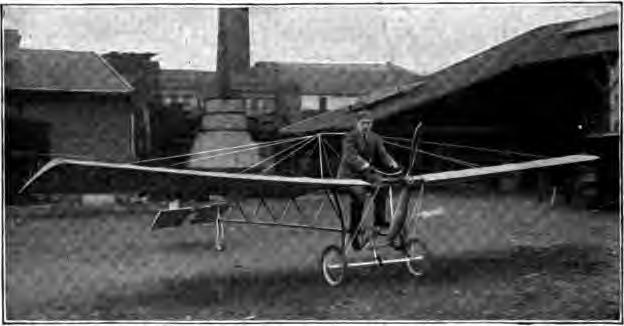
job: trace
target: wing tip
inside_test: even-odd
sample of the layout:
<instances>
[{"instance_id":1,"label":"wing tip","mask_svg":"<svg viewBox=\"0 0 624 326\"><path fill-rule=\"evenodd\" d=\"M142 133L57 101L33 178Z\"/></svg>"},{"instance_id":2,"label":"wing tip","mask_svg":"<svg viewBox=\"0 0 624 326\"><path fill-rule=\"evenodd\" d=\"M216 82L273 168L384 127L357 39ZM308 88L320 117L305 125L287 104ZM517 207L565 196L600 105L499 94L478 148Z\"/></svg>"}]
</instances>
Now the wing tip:
<instances>
[{"instance_id":1,"label":"wing tip","mask_svg":"<svg viewBox=\"0 0 624 326\"><path fill-rule=\"evenodd\" d=\"M59 165L65 163L66 159L60 158L54 158L49 161L42 167L31 177L27 180L23 186L18 190L18 194L23 194L29 186L33 183L42 175L46 172L54 167Z\"/></svg>"}]
</instances>

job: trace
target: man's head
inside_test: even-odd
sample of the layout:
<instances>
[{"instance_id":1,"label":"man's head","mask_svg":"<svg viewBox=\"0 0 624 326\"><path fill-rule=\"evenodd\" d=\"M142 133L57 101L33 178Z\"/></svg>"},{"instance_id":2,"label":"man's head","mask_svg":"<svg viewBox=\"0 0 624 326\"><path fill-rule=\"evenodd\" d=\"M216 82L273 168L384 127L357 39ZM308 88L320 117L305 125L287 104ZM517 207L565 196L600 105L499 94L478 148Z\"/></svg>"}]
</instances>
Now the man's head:
<instances>
[{"instance_id":1,"label":"man's head","mask_svg":"<svg viewBox=\"0 0 624 326\"><path fill-rule=\"evenodd\" d=\"M361 111L357 113L357 118L356 127L358 131L362 133L366 133L370 131L372 127L373 123L373 119L371 114L367 111Z\"/></svg>"}]
</instances>

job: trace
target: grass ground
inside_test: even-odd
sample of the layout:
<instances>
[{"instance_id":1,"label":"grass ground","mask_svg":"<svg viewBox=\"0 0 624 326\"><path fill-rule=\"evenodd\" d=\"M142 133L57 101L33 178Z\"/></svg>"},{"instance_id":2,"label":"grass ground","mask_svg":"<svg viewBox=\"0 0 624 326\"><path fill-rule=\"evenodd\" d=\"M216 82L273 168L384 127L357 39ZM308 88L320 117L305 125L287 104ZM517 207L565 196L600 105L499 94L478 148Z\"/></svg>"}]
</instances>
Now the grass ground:
<instances>
[{"instance_id":1,"label":"grass ground","mask_svg":"<svg viewBox=\"0 0 624 326\"><path fill-rule=\"evenodd\" d=\"M153 215L145 212L89 213L67 210L62 217L7 210L5 261L7 319L15 320L336 320L618 320L621 306L619 220L617 213L594 213L559 207L551 209L526 198L510 196L454 196L439 193L427 195L426 208L444 207L447 214L418 222L418 234L426 241L432 254L432 264L428 274L418 279L411 277L402 265L350 270L344 284L336 288L325 286L318 268L319 254L326 245L339 242L336 234L241 225L227 225L226 252L214 251L212 227L195 225L155 232L147 231Z\"/></svg>"}]
</instances>

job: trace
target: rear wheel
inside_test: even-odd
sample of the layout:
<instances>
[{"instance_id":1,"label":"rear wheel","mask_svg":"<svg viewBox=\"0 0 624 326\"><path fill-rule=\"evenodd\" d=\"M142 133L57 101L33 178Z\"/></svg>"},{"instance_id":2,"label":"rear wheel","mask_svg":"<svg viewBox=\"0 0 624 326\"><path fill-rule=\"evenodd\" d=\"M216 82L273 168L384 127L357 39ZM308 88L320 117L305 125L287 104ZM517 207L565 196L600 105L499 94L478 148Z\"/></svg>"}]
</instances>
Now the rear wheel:
<instances>
[{"instance_id":1,"label":"rear wheel","mask_svg":"<svg viewBox=\"0 0 624 326\"><path fill-rule=\"evenodd\" d=\"M337 286L343 281L346 270L347 264L345 255L343 250L335 245L330 245L324 249L322 254L321 265L323 276L326 282L331 286Z\"/></svg>"},{"instance_id":2,"label":"rear wheel","mask_svg":"<svg viewBox=\"0 0 624 326\"><path fill-rule=\"evenodd\" d=\"M428 267L428 259L429 253L426 247L422 241L416 238L413 238L408 240L405 244L404 251L405 256L409 259L406 263L406 267L411 274L417 277L423 276Z\"/></svg>"}]
</instances>

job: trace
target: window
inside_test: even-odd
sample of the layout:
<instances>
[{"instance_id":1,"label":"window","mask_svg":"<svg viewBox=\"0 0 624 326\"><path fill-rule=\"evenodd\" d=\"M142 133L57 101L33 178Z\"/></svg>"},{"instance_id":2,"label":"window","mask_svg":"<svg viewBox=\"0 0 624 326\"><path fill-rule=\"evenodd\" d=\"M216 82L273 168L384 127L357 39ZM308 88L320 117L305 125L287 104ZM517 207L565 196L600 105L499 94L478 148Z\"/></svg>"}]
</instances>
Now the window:
<instances>
[{"instance_id":1,"label":"window","mask_svg":"<svg viewBox=\"0 0 624 326\"><path fill-rule=\"evenodd\" d=\"M319 98L319 110L320 112L324 112L327 111L327 104L328 100L326 96L325 98L324 96Z\"/></svg>"},{"instance_id":2,"label":"window","mask_svg":"<svg viewBox=\"0 0 624 326\"><path fill-rule=\"evenodd\" d=\"M300 106L302 111L308 110L315 111L319 109L319 101L318 96L312 95L302 95L301 98L301 106Z\"/></svg>"}]
</instances>

